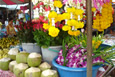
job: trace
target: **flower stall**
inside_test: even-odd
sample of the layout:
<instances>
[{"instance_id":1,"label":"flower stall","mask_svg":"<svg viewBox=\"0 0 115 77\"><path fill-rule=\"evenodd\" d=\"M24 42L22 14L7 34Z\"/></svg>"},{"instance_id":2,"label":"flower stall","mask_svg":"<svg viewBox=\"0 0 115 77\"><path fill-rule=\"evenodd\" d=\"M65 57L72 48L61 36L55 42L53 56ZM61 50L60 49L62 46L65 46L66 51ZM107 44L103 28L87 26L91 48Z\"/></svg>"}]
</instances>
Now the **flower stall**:
<instances>
[{"instance_id":1,"label":"flower stall","mask_svg":"<svg viewBox=\"0 0 115 77\"><path fill-rule=\"evenodd\" d=\"M48 62L50 61L47 61L50 56L54 56L56 57L57 56L53 54L53 52L50 53L48 51L53 51L55 52L58 50L56 49L51 49L50 46L56 46L62 45L63 40L67 42L65 43L68 45L73 44L75 43L75 45L81 45L80 49L81 48L85 48L87 52L88 53L84 53L89 55L87 55L88 62L84 65L91 65L87 67L87 68L91 69L93 57L91 60L90 58L96 54L95 51L98 52L97 48L98 49L102 43L102 41L98 39L98 32L97 34L94 38L93 36L93 40L91 39L92 37L92 28L100 32L104 33L104 30L111 26L112 21L113 23L112 12L112 5L110 0L93 0L92 3L85 0L53 0L35 1L33 0L34 8L33 6L34 14L34 19L31 21L35 23L34 27L35 32L34 33L34 38L38 45L42 47L42 49L48 47L48 50L46 51L47 50L43 50L42 53L47 52L44 56L43 54L43 58L47 53L47 57L44 58L42 59ZM64 59L66 59L66 58L62 58L61 61L63 61L59 63L60 66L60 63L63 65ZM100 56L101 55L99 55L96 56L96 60L99 56L102 61L105 62ZM77 67L76 62L75 66L69 65L72 66L73 68L79 68L82 66L78 67ZM75 64L71 62L73 60L68 59L67 58L67 62L70 60L70 64ZM62 73L60 73L58 74L62 77L68 77L63 75L62 74ZM90 75L91 77L92 73L90 70L89 70L86 70L91 72ZM84 28L87 32L85 35ZM66 68L68 66L68 62L66 66L65 64ZM82 39L83 36L86 39ZM109 57L113 58L112 55ZM86 29L86 24L88 25ZM74 45L71 46L73 46L73 50L74 49ZM70 41L73 40L74 40L74 42ZM82 77L86 76L86 72L85 75ZM100 49L100 51L99 53L102 51ZM71 52L70 50L71 54L74 54ZM48 52L50 55L49 55L48 57ZM55 57L56 62L58 62L57 61ZM95 73L95 75L94 77L97 75ZM75 51L80 52L76 50L75 50ZM79 53L82 55L84 54ZM64 55L60 56L63 57ZM70 55L73 57L75 56ZM89 6L85 6L88 5L90 5ZM79 54L77 53L76 53L77 55ZM68 56L66 55L65 55L66 57ZM82 57L78 58L81 59L81 58ZM68 72L64 73L67 74L67 73ZM87 43L85 42L88 41ZM69 55L69 50L68 53ZM75 59L74 57L74 59L73 62ZM89 77L88 74L87 76ZM101 35L100 37L102 37ZM74 50L72 51L74 52ZM111 52L113 52L112 50ZM79 63L79 61L77 62ZM81 64L77 64L79 65ZM62 72L61 70L60 72ZM90 6L91 5L91 8ZM51 61L51 58L50 59ZM59 73L59 70L58 71Z\"/></svg>"},{"instance_id":2,"label":"flower stall","mask_svg":"<svg viewBox=\"0 0 115 77\"><path fill-rule=\"evenodd\" d=\"M98 70L102 70L100 71L106 70L105 67L115 66L112 64L114 64L113 60L115 59L115 45L108 45L106 44L104 38L103 40L104 30L110 27L112 22L113 22L112 13L112 7L111 0L57 0L32 0L33 6L33 11L31 8L33 14L34 15L30 17L33 17L32 22L20 22L20 25L16 25L17 31L18 29L17 36L18 40L0 39L1 43L0 48L6 47L6 48L13 44L15 45L20 42L21 43L24 50L20 52L19 49L15 48L11 48L10 50L0 50L0 54L4 52L4 54L0 56L0 76L4 76L6 74L5 76L21 77L102 77L98 74ZM91 35L94 30L97 32L95 35ZM10 41L7 45L9 45L7 47L3 41L7 42Z\"/></svg>"}]
</instances>

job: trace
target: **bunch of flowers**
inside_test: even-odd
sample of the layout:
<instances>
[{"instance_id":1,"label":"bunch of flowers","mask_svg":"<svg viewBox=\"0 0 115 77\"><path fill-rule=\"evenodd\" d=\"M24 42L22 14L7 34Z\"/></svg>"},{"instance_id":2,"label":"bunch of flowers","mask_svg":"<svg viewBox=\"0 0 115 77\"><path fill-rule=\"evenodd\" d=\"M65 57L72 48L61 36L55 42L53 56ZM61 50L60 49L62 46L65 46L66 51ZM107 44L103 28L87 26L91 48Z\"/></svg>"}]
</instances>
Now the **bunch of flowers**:
<instances>
[{"instance_id":1,"label":"bunch of flowers","mask_svg":"<svg viewBox=\"0 0 115 77\"><path fill-rule=\"evenodd\" d=\"M66 45L66 43L63 43L63 49L59 51L61 52L58 53L58 59L57 57L56 62L60 65L61 65L74 68L83 68L87 67L87 52L86 48L83 47L82 44L77 45L79 44L73 44L72 47L70 45ZM113 49L111 48L115 48L115 46L111 47L108 47L104 49L100 47L95 51L94 50L92 54L93 60L93 65L107 64L106 63L106 62L111 63L111 58L114 58L115 54L115 51L114 53L115 50L111 50Z\"/></svg>"},{"instance_id":2,"label":"bunch of flowers","mask_svg":"<svg viewBox=\"0 0 115 77\"><path fill-rule=\"evenodd\" d=\"M33 8L34 8L34 12L35 16L34 17L33 22L37 22L36 23L34 26L34 31L35 29L34 36L35 36L34 38L40 46L47 45L45 46L56 45L61 45L63 39L68 38L70 37L68 36L79 36L80 34L80 28L81 30L84 26L86 18L86 1L84 0L63 0L63 2L59 0L41 0L37 2L36 2ZM93 28L98 30L99 31L103 31L103 30L108 28L112 22L112 12L111 1L107 0L96 0L98 1L93 0L92 4L93 20ZM53 41L59 41L59 43L55 42ZM97 48L100 46L98 45L95 47ZM93 43L95 43L94 40ZM53 43L53 44L51 43L52 41ZM99 5L96 4L98 3ZM42 36L42 40L41 38ZM110 11L107 11L108 10ZM52 40L49 40L50 39ZM44 44L43 43L44 41Z\"/></svg>"},{"instance_id":3,"label":"bunch of flowers","mask_svg":"<svg viewBox=\"0 0 115 77\"><path fill-rule=\"evenodd\" d=\"M86 62L87 57L86 52L87 54L86 50L87 51L85 48L81 48L81 45L75 45L75 46L71 48L67 51L66 60L67 63L66 64L67 67L80 68L87 67L87 60ZM57 60L56 60L59 65L64 65L64 59L62 51L63 53L62 49L59 53ZM104 63L105 61L99 56L95 58L93 58L93 64L98 63ZM94 56L94 54L91 55Z\"/></svg>"},{"instance_id":4,"label":"bunch of flowers","mask_svg":"<svg viewBox=\"0 0 115 77\"><path fill-rule=\"evenodd\" d=\"M57 14L58 16L57 12L53 11L50 12L50 10L54 10L54 5L58 7L59 7L61 8L63 4L60 2L61 1L54 2L50 0L49 3L49 5L47 1L43 1L43 2L41 1L37 3L34 7L37 5L39 5L41 3L44 5L40 6L41 8L36 7L39 9L39 18L35 19L37 18L33 19L33 22L35 22L34 27L33 25L35 32L33 32L34 36L34 39L38 42L36 43L40 46L48 47L49 46L54 46L63 44L62 43L62 41L65 37L65 40L69 38L69 36L66 32L62 31L62 27L65 23L65 21L61 20L60 21L61 22L56 21L56 22L51 19L56 18L57 18ZM46 10L45 7L46 6L47 6L51 9ZM58 6L56 4L56 3L60 3L59 4ZM59 20L59 18L57 19ZM60 35L59 33L60 31ZM60 4L61 3L61 6Z\"/></svg>"},{"instance_id":5,"label":"bunch of flowers","mask_svg":"<svg viewBox=\"0 0 115 77\"><path fill-rule=\"evenodd\" d=\"M104 31L104 29L106 29L111 26L112 21L113 23L112 12L112 4L110 3L105 3L107 4L103 4L102 7L101 13L98 14L94 17L97 19L94 19L93 24L93 28L98 30L99 31Z\"/></svg>"},{"instance_id":6,"label":"bunch of flowers","mask_svg":"<svg viewBox=\"0 0 115 77\"><path fill-rule=\"evenodd\" d=\"M16 29L17 27L18 32L17 33L17 37L21 44L22 43L34 43L35 42L33 38L34 38L33 33L31 32L35 31L33 29L33 24L29 21L26 23L27 22L23 23L25 22L20 22L20 25L15 25Z\"/></svg>"}]
</instances>

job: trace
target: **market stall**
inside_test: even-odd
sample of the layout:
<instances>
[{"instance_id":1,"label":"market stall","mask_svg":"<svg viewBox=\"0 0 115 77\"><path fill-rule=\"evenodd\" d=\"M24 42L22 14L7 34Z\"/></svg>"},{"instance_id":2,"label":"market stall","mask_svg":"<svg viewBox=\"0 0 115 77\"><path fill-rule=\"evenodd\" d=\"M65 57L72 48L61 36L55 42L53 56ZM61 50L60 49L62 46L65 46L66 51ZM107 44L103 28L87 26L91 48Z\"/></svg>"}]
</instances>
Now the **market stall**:
<instances>
[{"instance_id":1,"label":"market stall","mask_svg":"<svg viewBox=\"0 0 115 77\"><path fill-rule=\"evenodd\" d=\"M7 47L4 42L1 44L2 52L4 52L2 56L1 54L0 65L5 67L0 67L1 71L2 72L6 72L1 70L5 70L10 74L9 70L14 73L16 77L70 77L74 77L78 76L83 77L98 77L105 76L105 72L106 72L111 69L110 68L114 67L115 53L115 49L114 36L110 35L104 35L104 30L105 30L110 27L113 22L112 11L112 7L111 0L93 0L92 2L89 0L85 1L85 0L54 0L56 1L50 0L39 1L37 0L32 0L33 6L33 17L32 22L23 22L21 21L19 25L16 25L17 30L18 30L17 34L17 38L12 40ZM96 35L92 35L92 31L96 31ZM20 50L20 45L21 45L23 49L24 50ZM13 44L12 48L8 48L8 47ZM3 50L5 46L8 50ZM5 37L1 40L5 41ZM12 41L15 39L15 42ZM18 43L19 45L15 45ZM4 47L3 46L2 44L4 44ZM57 70L53 70L56 69L57 67ZM5 42L8 43L8 41ZM112 40L109 39L111 38Z\"/></svg>"}]
</instances>

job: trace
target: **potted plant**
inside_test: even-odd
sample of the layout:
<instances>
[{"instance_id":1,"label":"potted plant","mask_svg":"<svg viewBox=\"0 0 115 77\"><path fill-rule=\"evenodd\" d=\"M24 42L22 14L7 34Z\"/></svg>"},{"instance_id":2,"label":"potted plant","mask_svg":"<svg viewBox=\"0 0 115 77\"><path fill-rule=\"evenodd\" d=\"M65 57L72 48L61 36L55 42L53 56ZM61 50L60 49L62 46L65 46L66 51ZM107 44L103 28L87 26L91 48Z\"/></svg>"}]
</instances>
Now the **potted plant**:
<instances>
[{"instance_id":1,"label":"potted plant","mask_svg":"<svg viewBox=\"0 0 115 77\"><path fill-rule=\"evenodd\" d=\"M17 33L17 37L20 42L22 45L23 50L29 52L29 53L33 52L37 52L40 53L40 47L36 45L38 44L35 43L35 40L32 38L34 37L32 32L34 31L33 28L33 24L29 21L27 22L20 22L20 25L16 25L15 27L17 28L18 32Z\"/></svg>"},{"instance_id":2,"label":"potted plant","mask_svg":"<svg viewBox=\"0 0 115 77\"><path fill-rule=\"evenodd\" d=\"M86 75L87 70L86 66L87 68L87 57L86 42L86 36L82 35L83 36L79 36L79 40L77 36L75 39L75 37L70 39L71 42L67 44L64 40L63 42L63 46L58 55L58 57L55 57L53 61L52 62L52 63L57 69L59 73L59 76L62 77L73 77L77 76L84 77L88 76ZM93 37L92 44L93 48L93 52L92 55L93 59L92 63L93 61L92 73L92 77L96 77L97 72L99 67L100 67L105 64L107 65L108 64L112 64L112 63L111 59L114 58L115 54L115 50L113 50L111 49L115 48L115 46L109 47L111 46L105 45L100 45L102 44L102 40L101 42L100 37Z\"/></svg>"},{"instance_id":3,"label":"potted plant","mask_svg":"<svg viewBox=\"0 0 115 77\"><path fill-rule=\"evenodd\" d=\"M43 57L43 60L46 61L51 64L52 61L55 56L57 56L59 51L62 47L62 41L63 39L67 40L69 37L68 33L62 30L62 28L65 24L64 22L66 21L62 21L62 18L61 21L58 17L58 21L55 22L55 20L57 17L57 13L53 11L54 9L54 7L50 5L54 5L52 3L52 1L48 1L47 3L47 0L45 1L41 2L43 1L41 1L36 4L33 8L34 8L35 11L37 7L38 8L41 10L39 10L40 14L39 12L39 17L33 19L32 22L34 22L34 26L33 26L35 31L33 32L35 41L36 41L39 46L41 46L42 53ZM53 15L50 14L54 13L53 14ZM56 17L55 15L56 13ZM55 19L52 19L53 18Z\"/></svg>"}]
</instances>

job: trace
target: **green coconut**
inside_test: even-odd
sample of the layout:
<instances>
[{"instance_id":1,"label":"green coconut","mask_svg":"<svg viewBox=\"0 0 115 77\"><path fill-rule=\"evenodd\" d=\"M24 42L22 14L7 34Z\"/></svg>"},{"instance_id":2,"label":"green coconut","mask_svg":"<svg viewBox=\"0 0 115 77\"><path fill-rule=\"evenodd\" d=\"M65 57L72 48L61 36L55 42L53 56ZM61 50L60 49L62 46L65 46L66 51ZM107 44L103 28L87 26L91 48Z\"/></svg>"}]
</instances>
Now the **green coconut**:
<instances>
[{"instance_id":1,"label":"green coconut","mask_svg":"<svg viewBox=\"0 0 115 77\"><path fill-rule=\"evenodd\" d=\"M9 64L9 69L12 73L13 71L13 69L16 64L17 66L17 62L15 61L11 61Z\"/></svg>"},{"instance_id":2,"label":"green coconut","mask_svg":"<svg viewBox=\"0 0 115 77\"><path fill-rule=\"evenodd\" d=\"M28 69L25 71L25 77L41 77L41 70L40 69L35 67L32 67Z\"/></svg>"},{"instance_id":3,"label":"green coconut","mask_svg":"<svg viewBox=\"0 0 115 77\"><path fill-rule=\"evenodd\" d=\"M18 48L14 48L10 49L8 53L8 57L12 59L12 60L16 60L16 55L17 55L19 51L18 52Z\"/></svg>"},{"instance_id":4,"label":"green coconut","mask_svg":"<svg viewBox=\"0 0 115 77\"><path fill-rule=\"evenodd\" d=\"M16 57L16 62L19 63L27 63L27 60L29 53L25 52L21 52L17 54Z\"/></svg>"},{"instance_id":5,"label":"green coconut","mask_svg":"<svg viewBox=\"0 0 115 77\"><path fill-rule=\"evenodd\" d=\"M48 70L44 70L41 75L41 77L58 77L57 71L56 70L46 69Z\"/></svg>"},{"instance_id":6,"label":"green coconut","mask_svg":"<svg viewBox=\"0 0 115 77\"><path fill-rule=\"evenodd\" d=\"M43 71L51 68L51 65L46 62L42 62L44 63L40 64L39 68Z\"/></svg>"},{"instance_id":7,"label":"green coconut","mask_svg":"<svg viewBox=\"0 0 115 77\"><path fill-rule=\"evenodd\" d=\"M2 58L4 59L0 59L0 69L4 70L8 70L9 68L9 64L11 59L9 58Z\"/></svg>"},{"instance_id":8,"label":"green coconut","mask_svg":"<svg viewBox=\"0 0 115 77\"><path fill-rule=\"evenodd\" d=\"M28 69L28 65L23 63L22 63L15 65L13 71L16 76L17 77L26 77L24 76L26 69Z\"/></svg>"},{"instance_id":9,"label":"green coconut","mask_svg":"<svg viewBox=\"0 0 115 77\"><path fill-rule=\"evenodd\" d=\"M35 52L31 53L28 57L27 61L29 66L31 67L35 67L40 65L42 59L40 54L39 54Z\"/></svg>"}]
</instances>

